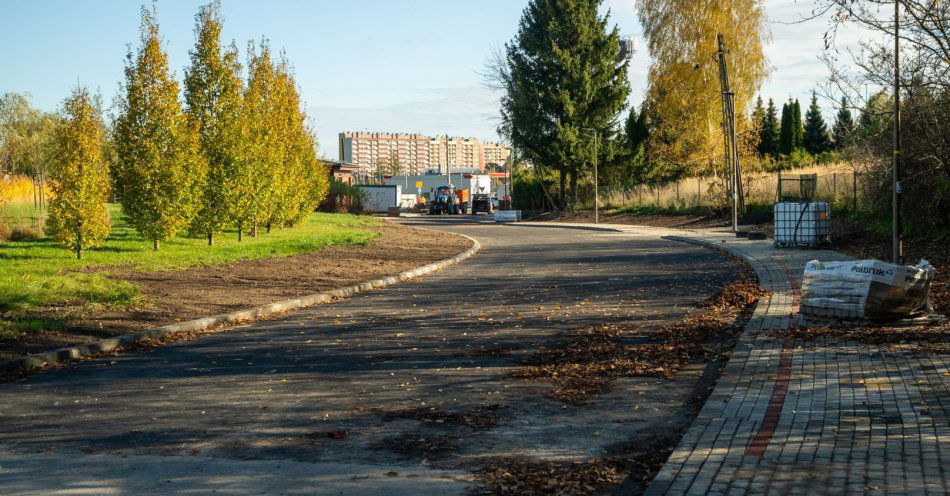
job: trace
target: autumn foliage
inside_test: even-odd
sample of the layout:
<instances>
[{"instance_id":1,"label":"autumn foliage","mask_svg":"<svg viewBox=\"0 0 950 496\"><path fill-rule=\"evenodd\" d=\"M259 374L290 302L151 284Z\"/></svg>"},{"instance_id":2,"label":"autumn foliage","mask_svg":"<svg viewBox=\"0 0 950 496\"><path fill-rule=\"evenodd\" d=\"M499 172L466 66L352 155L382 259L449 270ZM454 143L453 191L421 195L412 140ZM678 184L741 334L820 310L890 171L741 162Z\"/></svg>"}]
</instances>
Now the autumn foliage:
<instances>
[{"instance_id":1,"label":"autumn foliage","mask_svg":"<svg viewBox=\"0 0 950 496\"><path fill-rule=\"evenodd\" d=\"M207 163L201 154L197 123L184 113L178 96L179 86L172 76L159 32L155 10L142 9L141 45L137 52L128 51L123 92L117 100L119 112L113 131L117 158L114 168L116 194L127 220L145 238L152 241L156 250L163 241L183 231L192 221L198 208L201 188L206 178Z\"/></svg>"},{"instance_id":2,"label":"autumn foliage","mask_svg":"<svg viewBox=\"0 0 950 496\"><path fill-rule=\"evenodd\" d=\"M108 165L103 154L104 126L98 109L85 88L77 88L64 104L64 120L54 132L55 151L51 175L53 194L49 205L48 234L74 252L81 260L84 249L97 245L109 235L110 222L106 206L109 190Z\"/></svg>"}]
</instances>

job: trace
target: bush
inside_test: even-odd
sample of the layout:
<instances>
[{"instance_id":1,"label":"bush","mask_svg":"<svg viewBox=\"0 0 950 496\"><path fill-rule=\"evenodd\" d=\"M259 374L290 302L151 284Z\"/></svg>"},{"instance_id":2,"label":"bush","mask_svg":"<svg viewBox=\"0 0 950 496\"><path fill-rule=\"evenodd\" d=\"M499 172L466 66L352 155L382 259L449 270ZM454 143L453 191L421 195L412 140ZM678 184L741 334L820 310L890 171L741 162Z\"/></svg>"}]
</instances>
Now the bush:
<instances>
[{"instance_id":1,"label":"bush","mask_svg":"<svg viewBox=\"0 0 950 496\"><path fill-rule=\"evenodd\" d=\"M11 230L6 224L0 221L0 242L7 241L10 239Z\"/></svg>"},{"instance_id":2,"label":"bush","mask_svg":"<svg viewBox=\"0 0 950 496\"><path fill-rule=\"evenodd\" d=\"M321 212L358 214L364 212L365 202L368 197L368 193L361 188L333 179L330 183L329 192L319 208Z\"/></svg>"},{"instance_id":3,"label":"bush","mask_svg":"<svg viewBox=\"0 0 950 496\"><path fill-rule=\"evenodd\" d=\"M815 156L816 162L820 165L830 164L839 162L841 160L841 156L839 152L835 151L824 151Z\"/></svg>"},{"instance_id":4,"label":"bush","mask_svg":"<svg viewBox=\"0 0 950 496\"><path fill-rule=\"evenodd\" d=\"M791 154L783 157L782 169L787 170L807 167L815 164L815 158L808 152L802 148L794 150Z\"/></svg>"},{"instance_id":5,"label":"bush","mask_svg":"<svg viewBox=\"0 0 950 496\"><path fill-rule=\"evenodd\" d=\"M10 231L8 236L8 240L13 242L38 240L44 237L42 230L29 227L16 226Z\"/></svg>"}]
</instances>

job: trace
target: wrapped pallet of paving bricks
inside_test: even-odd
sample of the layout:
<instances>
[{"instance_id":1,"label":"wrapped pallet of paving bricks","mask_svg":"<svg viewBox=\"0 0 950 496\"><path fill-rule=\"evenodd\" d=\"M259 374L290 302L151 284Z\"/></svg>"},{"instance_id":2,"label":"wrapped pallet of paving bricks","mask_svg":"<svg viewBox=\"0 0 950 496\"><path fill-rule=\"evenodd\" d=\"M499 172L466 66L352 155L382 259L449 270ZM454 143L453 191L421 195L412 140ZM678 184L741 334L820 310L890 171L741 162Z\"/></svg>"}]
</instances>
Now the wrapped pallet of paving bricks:
<instances>
[{"instance_id":1,"label":"wrapped pallet of paving bricks","mask_svg":"<svg viewBox=\"0 0 950 496\"><path fill-rule=\"evenodd\" d=\"M932 311L929 298L930 287L935 271L928 261L922 260L915 266L889 264L878 260L869 260L834 262L823 262L814 259L806 265L801 288L801 314L814 316L847 319L890 319L929 315Z\"/></svg>"}]
</instances>

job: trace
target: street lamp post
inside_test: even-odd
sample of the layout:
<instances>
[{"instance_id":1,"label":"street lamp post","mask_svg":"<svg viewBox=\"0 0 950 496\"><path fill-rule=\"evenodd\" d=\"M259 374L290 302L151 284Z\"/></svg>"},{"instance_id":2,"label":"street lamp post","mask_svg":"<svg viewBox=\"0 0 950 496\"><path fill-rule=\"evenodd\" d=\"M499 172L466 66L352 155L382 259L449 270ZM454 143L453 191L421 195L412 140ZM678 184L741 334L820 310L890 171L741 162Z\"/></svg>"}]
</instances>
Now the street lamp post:
<instances>
[{"instance_id":1,"label":"street lamp post","mask_svg":"<svg viewBox=\"0 0 950 496\"><path fill-rule=\"evenodd\" d=\"M599 135L596 129L592 128L584 128L584 130L592 132L593 138L593 153L594 183L595 196L594 200L595 212L595 224L599 224L599 192L598 169L598 137Z\"/></svg>"},{"instance_id":2,"label":"street lamp post","mask_svg":"<svg viewBox=\"0 0 950 496\"><path fill-rule=\"evenodd\" d=\"M599 223L599 191L598 168L598 134L595 129L594 134L594 150L593 163L594 169L595 209L595 224Z\"/></svg>"}]
</instances>

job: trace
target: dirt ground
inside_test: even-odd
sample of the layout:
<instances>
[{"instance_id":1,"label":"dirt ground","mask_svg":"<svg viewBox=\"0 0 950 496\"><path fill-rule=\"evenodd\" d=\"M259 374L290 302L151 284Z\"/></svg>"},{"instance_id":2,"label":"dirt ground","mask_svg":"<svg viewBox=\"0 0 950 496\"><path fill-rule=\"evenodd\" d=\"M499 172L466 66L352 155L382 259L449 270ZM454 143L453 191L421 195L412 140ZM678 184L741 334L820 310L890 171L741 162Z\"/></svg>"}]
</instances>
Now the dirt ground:
<instances>
[{"instance_id":1,"label":"dirt ground","mask_svg":"<svg viewBox=\"0 0 950 496\"><path fill-rule=\"evenodd\" d=\"M39 312L38 317L59 319L64 313L74 315L63 322L63 329L37 332L21 335L16 341L0 341L0 359L10 358L213 315L230 312L341 287L394 274L453 256L469 248L472 243L465 238L448 233L417 229L388 222L375 229L382 235L368 246L335 246L317 252L273 259L246 261L174 271L146 272L127 271L113 274L117 278L133 282L141 287L146 302L141 307L123 311L98 311L77 313L71 308L49 308Z\"/></svg>"}]
</instances>

